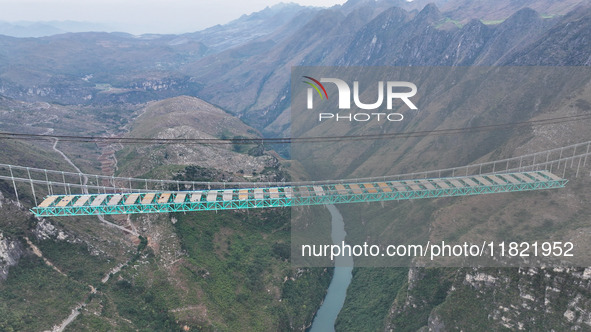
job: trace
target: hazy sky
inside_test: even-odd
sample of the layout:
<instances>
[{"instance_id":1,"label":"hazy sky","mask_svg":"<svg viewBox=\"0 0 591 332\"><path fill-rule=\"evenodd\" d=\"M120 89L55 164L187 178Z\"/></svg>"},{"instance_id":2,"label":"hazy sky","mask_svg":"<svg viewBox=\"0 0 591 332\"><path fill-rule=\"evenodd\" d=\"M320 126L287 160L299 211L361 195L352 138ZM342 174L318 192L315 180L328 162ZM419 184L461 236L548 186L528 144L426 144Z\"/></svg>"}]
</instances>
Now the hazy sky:
<instances>
[{"instance_id":1,"label":"hazy sky","mask_svg":"<svg viewBox=\"0 0 591 332\"><path fill-rule=\"evenodd\" d=\"M0 21L49 21L56 20L61 21L68 20L107 23L121 30L137 34L153 32L162 33L174 33L194 31L218 24L222 24L237 18L244 14L255 12L282 1L279 0L264 1L260 0L164 0L0 0ZM330 6L344 3L345 0L289 0L283 2L295 2L303 5L318 6Z\"/></svg>"}]
</instances>

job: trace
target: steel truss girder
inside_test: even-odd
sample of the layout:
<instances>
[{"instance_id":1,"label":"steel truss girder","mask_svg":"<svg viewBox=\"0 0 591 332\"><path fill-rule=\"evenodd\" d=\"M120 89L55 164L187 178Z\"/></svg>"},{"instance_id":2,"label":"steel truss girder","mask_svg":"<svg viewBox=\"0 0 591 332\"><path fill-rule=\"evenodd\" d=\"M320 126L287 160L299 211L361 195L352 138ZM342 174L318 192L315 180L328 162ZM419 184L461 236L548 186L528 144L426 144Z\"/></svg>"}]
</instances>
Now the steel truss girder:
<instances>
[{"instance_id":1,"label":"steel truss girder","mask_svg":"<svg viewBox=\"0 0 591 332\"><path fill-rule=\"evenodd\" d=\"M183 212L221 210L237 210L246 209L299 206L386 201L405 200L429 198L467 196L496 193L517 192L559 188L563 188L568 181L564 179L554 180L549 179L543 182L498 184L487 186L483 185L462 187L398 191L355 194L350 193L344 194L337 194L334 190L322 196L302 196L256 199L251 198L243 200L186 202L178 203L129 204L86 206L77 207L72 205L61 207L54 206L46 207L36 207L31 210L35 215L41 217L65 216L102 215L149 213Z\"/></svg>"}]
</instances>

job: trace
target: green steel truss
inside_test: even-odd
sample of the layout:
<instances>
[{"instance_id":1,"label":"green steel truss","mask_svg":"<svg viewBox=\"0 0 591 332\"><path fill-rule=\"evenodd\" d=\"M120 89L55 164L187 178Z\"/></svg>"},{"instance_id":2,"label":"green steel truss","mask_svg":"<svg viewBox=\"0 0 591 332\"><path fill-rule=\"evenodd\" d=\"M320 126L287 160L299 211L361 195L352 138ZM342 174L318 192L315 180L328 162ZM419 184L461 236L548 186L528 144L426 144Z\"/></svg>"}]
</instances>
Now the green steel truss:
<instances>
[{"instance_id":1,"label":"green steel truss","mask_svg":"<svg viewBox=\"0 0 591 332\"><path fill-rule=\"evenodd\" d=\"M62 195L48 196L42 204L30 210L38 217L157 213L262 208L386 201L463 196L562 188L568 181L546 171L534 171L491 175L469 176L445 178L356 183L341 183L284 187L167 192L157 193L125 193L74 195ZM150 202L142 204L145 198ZM193 202L190 197L196 197Z\"/></svg>"}]
</instances>

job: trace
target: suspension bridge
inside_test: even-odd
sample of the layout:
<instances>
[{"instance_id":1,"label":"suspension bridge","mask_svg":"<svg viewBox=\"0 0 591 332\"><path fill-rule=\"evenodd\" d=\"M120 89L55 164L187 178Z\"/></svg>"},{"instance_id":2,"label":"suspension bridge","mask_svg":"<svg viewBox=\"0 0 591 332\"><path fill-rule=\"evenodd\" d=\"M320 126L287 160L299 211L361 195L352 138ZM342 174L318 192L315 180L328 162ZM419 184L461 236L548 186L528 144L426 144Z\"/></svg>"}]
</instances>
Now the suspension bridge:
<instances>
[{"instance_id":1,"label":"suspension bridge","mask_svg":"<svg viewBox=\"0 0 591 332\"><path fill-rule=\"evenodd\" d=\"M18 200L18 191L30 186L35 205L31 210L37 216L73 216L178 212L243 209L385 201L476 195L562 188L569 182L565 177L568 168L576 178L586 165L591 145L590 141L563 147L501 160L452 168L387 176L341 180L286 182L202 182L131 178L79 173L0 164L0 179L11 182ZM42 201L38 202L36 196L41 191L47 193Z\"/></svg>"}]
</instances>

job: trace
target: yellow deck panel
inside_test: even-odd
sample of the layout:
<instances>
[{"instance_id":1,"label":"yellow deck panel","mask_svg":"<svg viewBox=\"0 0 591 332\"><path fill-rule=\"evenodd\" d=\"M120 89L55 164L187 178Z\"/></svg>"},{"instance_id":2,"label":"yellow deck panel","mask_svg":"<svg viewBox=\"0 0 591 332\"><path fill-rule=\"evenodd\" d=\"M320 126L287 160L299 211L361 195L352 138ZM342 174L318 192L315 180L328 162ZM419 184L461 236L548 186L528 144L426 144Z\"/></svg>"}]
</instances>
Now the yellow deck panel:
<instances>
[{"instance_id":1,"label":"yellow deck panel","mask_svg":"<svg viewBox=\"0 0 591 332\"><path fill-rule=\"evenodd\" d=\"M264 197L264 193L262 188L258 188L254 190L254 198L257 199L263 199Z\"/></svg>"},{"instance_id":2,"label":"yellow deck panel","mask_svg":"<svg viewBox=\"0 0 591 332\"><path fill-rule=\"evenodd\" d=\"M434 185L433 187L433 184L427 180L420 180L419 183L426 187L426 188L430 190L434 190L436 189Z\"/></svg>"},{"instance_id":3,"label":"yellow deck panel","mask_svg":"<svg viewBox=\"0 0 591 332\"><path fill-rule=\"evenodd\" d=\"M343 195L347 193L347 191L343 185L339 184L335 185L335 190L336 190L338 194Z\"/></svg>"},{"instance_id":4,"label":"yellow deck panel","mask_svg":"<svg viewBox=\"0 0 591 332\"><path fill-rule=\"evenodd\" d=\"M349 186L351 190L354 194L362 194L363 192L359 186L360 185L354 184L349 184Z\"/></svg>"},{"instance_id":5,"label":"yellow deck panel","mask_svg":"<svg viewBox=\"0 0 591 332\"><path fill-rule=\"evenodd\" d=\"M155 195L155 193L149 193L145 195L142 200L141 203L143 205L151 204L154 199Z\"/></svg>"},{"instance_id":6,"label":"yellow deck panel","mask_svg":"<svg viewBox=\"0 0 591 332\"><path fill-rule=\"evenodd\" d=\"M501 177L509 181L514 184L520 184L521 182L514 177L508 174L500 174L499 177Z\"/></svg>"},{"instance_id":7,"label":"yellow deck panel","mask_svg":"<svg viewBox=\"0 0 591 332\"><path fill-rule=\"evenodd\" d=\"M74 204L74 206L78 207L82 206L89 200L91 196L87 195L83 195L78 198L78 199Z\"/></svg>"},{"instance_id":8,"label":"yellow deck panel","mask_svg":"<svg viewBox=\"0 0 591 332\"><path fill-rule=\"evenodd\" d=\"M378 185L380 188L382 192L392 192L391 188L385 183L384 182L380 182L379 184L378 182Z\"/></svg>"},{"instance_id":9,"label":"yellow deck panel","mask_svg":"<svg viewBox=\"0 0 591 332\"><path fill-rule=\"evenodd\" d=\"M537 173L533 172L531 172L527 174L533 177L539 182L545 182L548 180Z\"/></svg>"},{"instance_id":10,"label":"yellow deck panel","mask_svg":"<svg viewBox=\"0 0 591 332\"><path fill-rule=\"evenodd\" d=\"M366 183L361 185L366 189L368 193L377 193L377 189L375 188L373 184L369 183Z\"/></svg>"},{"instance_id":11,"label":"yellow deck panel","mask_svg":"<svg viewBox=\"0 0 591 332\"><path fill-rule=\"evenodd\" d=\"M62 197L60 201L55 205L58 207L64 207L68 205L73 199L76 196L72 195L67 195L69 196Z\"/></svg>"},{"instance_id":12,"label":"yellow deck panel","mask_svg":"<svg viewBox=\"0 0 591 332\"><path fill-rule=\"evenodd\" d=\"M448 182L452 184L454 187L459 188L463 188L467 186L463 184L462 183L455 179L448 179Z\"/></svg>"},{"instance_id":13,"label":"yellow deck panel","mask_svg":"<svg viewBox=\"0 0 591 332\"><path fill-rule=\"evenodd\" d=\"M415 183L417 182L411 181L406 181L406 183L412 190L417 191L423 190Z\"/></svg>"},{"instance_id":14,"label":"yellow deck panel","mask_svg":"<svg viewBox=\"0 0 591 332\"><path fill-rule=\"evenodd\" d=\"M226 190L224 191L223 192L223 201L231 201L232 199L233 194L233 190Z\"/></svg>"},{"instance_id":15,"label":"yellow deck panel","mask_svg":"<svg viewBox=\"0 0 591 332\"><path fill-rule=\"evenodd\" d=\"M478 187L478 184L471 179L469 178L462 178L463 181L471 187Z\"/></svg>"},{"instance_id":16,"label":"yellow deck panel","mask_svg":"<svg viewBox=\"0 0 591 332\"><path fill-rule=\"evenodd\" d=\"M91 206L100 206L107 197L107 195L105 194L103 194L96 197L95 198L91 204Z\"/></svg>"},{"instance_id":17,"label":"yellow deck panel","mask_svg":"<svg viewBox=\"0 0 591 332\"><path fill-rule=\"evenodd\" d=\"M120 202L123 196L121 195L122 194L112 195L107 205L111 206L116 205Z\"/></svg>"},{"instance_id":18,"label":"yellow deck panel","mask_svg":"<svg viewBox=\"0 0 591 332\"><path fill-rule=\"evenodd\" d=\"M396 191L403 192L407 191L407 190L406 186L402 183L393 182L392 185L392 186Z\"/></svg>"},{"instance_id":19,"label":"yellow deck panel","mask_svg":"<svg viewBox=\"0 0 591 332\"><path fill-rule=\"evenodd\" d=\"M450 189L450 186L448 184L441 180L435 180L434 183L438 186L443 189Z\"/></svg>"},{"instance_id":20,"label":"yellow deck panel","mask_svg":"<svg viewBox=\"0 0 591 332\"><path fill-rule=\"evenodd\" d=\"M174 200L174 203L179 204L184 202L187 195L186 193L177 193Z\"/></svg>"},{"instance_id":21,"label":"yellow deck panel","mask_svg":"<svg viewBox=\"0 0 591 332\"><path fill-rule=\"evenodd\" d=\"M284 194L286 198L292 198L293 194L293 189L290 187L285 187L284 190Z\"/></svg>"},{"instance_id":22,"label":"yellow deck panel","mask_svg":"<svg viewBox=\"0 0 591 332\"><path fill-rule=\"evenodd\" d=\"M490 186L493 184L491 183L483 177L481 176L475 176L474 178L482 184L486 186Z\"/></svg>"},{"instance_id":23,"label":"yellow deck panel","mask_svg":"<svg viewBox=\"0 0 591 332\"><path fill-rule=\"evenodd\" d=\"M239 192L239 200L247 200L248 198L248 190L246 189L240 189Z\"/></svg>"},{"instance_id":24,"label":"yellow deck panel","mask_svg":"<svg viewBox=\"0 0 591 332\"><path fill-rule=\"evenodd\" d=\"M217 201L218 190L212 190L207 193L206 201L207 200L209 202L213 202Z\"/></svg>"},{"instance_id":25,"label":"yellow deck panel","mask_svg":"<svg viewBox=\"0 0 591 332\"><path fill-rule=\"evenodd\" d=\"M534 180L525 175L520 173L515 173L517 174L511 174L515 177L522 180L523 181L527 183L533 183L534 181Z\"/></svg>"},{"instance_id":26,"label":"yellow deck panel","mask_svg":"<svg viewBox=\"0 0 591 332\"><path fill-rule=\"evenodd\" d=\"M270 198L274 199L278 199L279 197L279 192L278 188L269 188L269 192Z\"/></svg>"},{"instance_id":27,"label":"yellow deck panel","mask_svg":"<svg viewBox=\"0 0 591 332\"><path fill-rule=\"evenodd\" d=\"M38 206L41 207L47 207L53 203L58 197L59 196L49 196Z\"/></svg>"},{"instance_id":28,"label":"yellow deck panel","mask_svg":"<svg viewBox=\"0 0 591 332\"><path fill-rule=\"evenodd\" d=\"M503 185L507 183L506 182L498 178L497 176L493 175L488 175L489 180L490 179L497 184Z\"/></svg>"},{"instance_id":29,"label":"yellow deck panel","mask_svg":"<svg viewBox=\"0 0 591 332\"><path fill-rule=\"evenodd\" d=\"M314 191L317 196L324 196L325 194L323 188L320 186L313 186Z\"/></svg>"},{"instance_id":30,"label":"yellow deck panel","mask_svg":"<svg viewBox=\"0 0 591 332\"><path fill-rule=\"evenodd\" d=\"M159 197L157 202L158 204L162 204L167 203L170 198L171 194L172 193L161 193Z\"/></svg>"},{"instance_id":31,"label":"yellow deck panel","mask_svg":"<svg viewBox=\"0 0 591 332\"><path fill-rule=\"evenodd\" d=\"M137 201L140 194L136 193L132 193L134 194L129 195L125 201L124 204L127 205L131 205L136 204Z\"/></svg>"},{"instance_id":32,"label":"yellow deck panel","mask_svg":"<svg viewBox=\"0 0 591 332\"><path fill-rule=\"evenodd\" d=\"M550 178L551 179L557 181L562 179L560 178L552 173L551 173L547 171L541 171L540 173Z\"/></svg>"},{"instance_id":33,"label":"yellow deck panel","mask_svg":"<svg viewBox=\"0 0 591 332\"><path fill-rule=\"evenodd\" d=\"M307 187L300 187L299 186L298 191L301 197L307 197L311 195Z\"/></svg>"}]
</instances>

